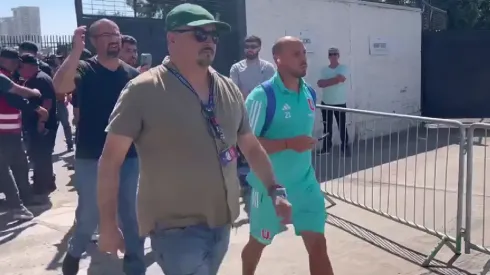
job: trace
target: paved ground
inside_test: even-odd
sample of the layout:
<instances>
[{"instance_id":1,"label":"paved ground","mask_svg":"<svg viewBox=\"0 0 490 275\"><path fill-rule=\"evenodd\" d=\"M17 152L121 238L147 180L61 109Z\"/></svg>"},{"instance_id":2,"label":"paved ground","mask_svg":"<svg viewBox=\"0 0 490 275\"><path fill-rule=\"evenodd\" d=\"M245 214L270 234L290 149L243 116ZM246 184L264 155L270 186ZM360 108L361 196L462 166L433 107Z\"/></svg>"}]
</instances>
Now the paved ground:
<instances>
[{"instance_id":1,"label":"paved ground","mask_svg":"<svg viewBox=\"0 0 490 275\"><path fill-rule=\"evenodd\" d=\"M469 255L462 255L452 262L453 253L447 248L443 248L430 268L426 269L419 266L437 243L438 239L350 205L339 202L331 209L329 221L326 226L329 248L336 274L355 275L375 275L484 274L490 269L490 256L476 253ZM71 185L72 172L65 167L71 156L63 153L64 147L60 131L55 154L55 164L59 189L52 196L53 205L50 209L34 208L37 216L34 221L18 225L8 223L5 215L0 215L0 270L2 275L41 275L60 274L60 263L66 248L66 243L73 220L76 203L76 196ZM344 173L346 177L330 182L329 187L333 193L375 206L380 202L383 208L388 207L388 212L398 211L403 214L402 200L417 197L419 200L407 208L414 209L414 205L420 206L423 196L412 191L412 187L405 188L405 173L393 171L396 162L390 158L383 166L385 176L378 175L379 167L371 174L357 167L358 173ZM272 246L267 249L258 270L257 275L281 275L308 274L308 262L306 252L300 240L290 230L276 238ZM233 232L229 251L219 274L223 275L240 274L240 252L247 240L248 232L248 225L243 225ZM96 252L95 247L82 263L83 270L78 274L109 275L122 274L120 270L120 261L106 258ZM162 274L158 267L153 263L151 251L147 242L148 274ZM420 164L411 168L408 177L419 178L413 174L415 170L423 171L423 167L431 163ZM427 193L427 202L432 201L433 193ZM453 185L454 174L450 174L448 182ZM399 191L386 191L390 185L392 190L396 187L397 182ZM436 215L441 215L441 207L435 207ZM452 146L449 151L452 160L454 156ZM449 164L449 172L454 170L454 164ZM392 201L388 204L387 197L392 197ZM371 181L374 174L379 178ZM454 185L447 188L454 191ZM407 211L408 218L413 212ZM432 221L432 214L427 222ZM391 161L390 167L385 166Z\"/></svg>"}]
</instances>

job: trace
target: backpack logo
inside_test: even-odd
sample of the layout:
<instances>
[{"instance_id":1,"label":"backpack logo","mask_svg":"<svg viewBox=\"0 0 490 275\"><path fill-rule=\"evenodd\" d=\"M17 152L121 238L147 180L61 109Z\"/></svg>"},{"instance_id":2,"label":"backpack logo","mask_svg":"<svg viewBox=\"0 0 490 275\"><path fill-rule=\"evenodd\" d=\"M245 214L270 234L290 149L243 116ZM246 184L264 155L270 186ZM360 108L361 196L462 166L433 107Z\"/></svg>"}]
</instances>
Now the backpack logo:
<instances>
[{"instance_id":1,"label":"backpack logo","mask_svg":"<svg viewBox=\"0 0 490 275\"><path fill-rule=\"evenodd\" d=\"M310 98L308 98L308 102L310 110L313 111L315 110L315 105L312 99Z\"/></svg>"}]
</instances>

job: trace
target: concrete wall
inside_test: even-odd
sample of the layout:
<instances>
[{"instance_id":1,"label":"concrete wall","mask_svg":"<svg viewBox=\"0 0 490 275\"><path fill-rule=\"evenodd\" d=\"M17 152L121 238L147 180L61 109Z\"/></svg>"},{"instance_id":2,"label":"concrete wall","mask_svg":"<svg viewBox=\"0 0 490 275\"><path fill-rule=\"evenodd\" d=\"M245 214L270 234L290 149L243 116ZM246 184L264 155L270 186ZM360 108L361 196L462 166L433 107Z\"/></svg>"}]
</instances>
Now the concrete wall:
<instances>
[{"instance_id":1,"label":"concrete wall","mask_svg":"<svg viewBox=\"0 0 490 275\"><path fill-rule=\"evenodd\" d=\"M341 62L349 66L350 74L348 78L348 106L353 108L404 114L418 114L420 110L421 86L421 11L417 9L376 3L344 0L246 0L247 34L260 36L263 41L262 58L272 61L271 47L277 38L286 35L297 36L311 40L307 46L309 67L306 80L315 86L322 67L328 65L328 48L334 46L341 51ZM376 124L382 134L400 127L401 123L387 122L385 118L380 124L379 117L370 116L348 115L349 131L351 135L363 138L373 135L372 124ZM370 39L379 38L387 44L388 51L387 55L370 55ZM320 131L320 123L317 123L316 132ZM316 121L320 122L321 117L318 113Z\"/></svg>"}]
</instances>

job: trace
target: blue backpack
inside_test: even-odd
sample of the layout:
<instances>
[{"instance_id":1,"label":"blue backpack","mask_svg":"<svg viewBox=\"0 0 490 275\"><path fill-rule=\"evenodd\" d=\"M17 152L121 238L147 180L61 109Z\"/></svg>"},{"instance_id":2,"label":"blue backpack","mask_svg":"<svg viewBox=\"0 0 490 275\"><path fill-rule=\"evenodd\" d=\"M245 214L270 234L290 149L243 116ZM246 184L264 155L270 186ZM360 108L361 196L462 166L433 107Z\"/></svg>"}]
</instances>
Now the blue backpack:
<instances>
[{"instance_id":1,"label":"blue backpack","mask_svg":"<svg viewBox=\"0 0 490 275\"><path fill-rule=\"evenodd\" d=\"M276 99L271 79L266 81L261 84L261 85L265 92L267 100L265 119L263 126L260 133L260 137L264 137L265 134L268 130L271 124L275 114L276 110ZM306 83L307 88L310 93L313 100L313 102L316 106L317 97L316 99L316 93L314 89Z\"/></svg>"}]
</instances>

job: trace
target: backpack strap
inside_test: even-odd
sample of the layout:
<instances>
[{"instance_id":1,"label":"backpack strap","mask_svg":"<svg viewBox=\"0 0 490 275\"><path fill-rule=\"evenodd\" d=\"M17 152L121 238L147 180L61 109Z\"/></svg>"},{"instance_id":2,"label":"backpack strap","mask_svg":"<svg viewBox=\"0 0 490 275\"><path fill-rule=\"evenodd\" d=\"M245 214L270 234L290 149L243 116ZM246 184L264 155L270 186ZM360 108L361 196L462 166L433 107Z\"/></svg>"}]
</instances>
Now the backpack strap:
<instances>
[{"instance_id":1,"label":"backpack strap","mask_svg":"<svg viewBox=\"0 0 490 275\"><path fill-rule=\"evenodd\" d=\"M260 137L264 136L268 130L275 114L276 108L276 99L274 91L271 80L267 80L261 84L262 88L263 88L266 95L267 101L265 117L264 123L260 133Z\"/></svg>"},{"instance_id":2,"label":"backpack strap","mask_svg":"<svg viewBox=\"0 0 490 275\"><path fill-rule=\"evenodd\" d=\"M308 90L309 91L315 105L316 105L317 101L317 96L316 92L310 85L306 84L306 86Z\"/></svg>"}]
</instances>

